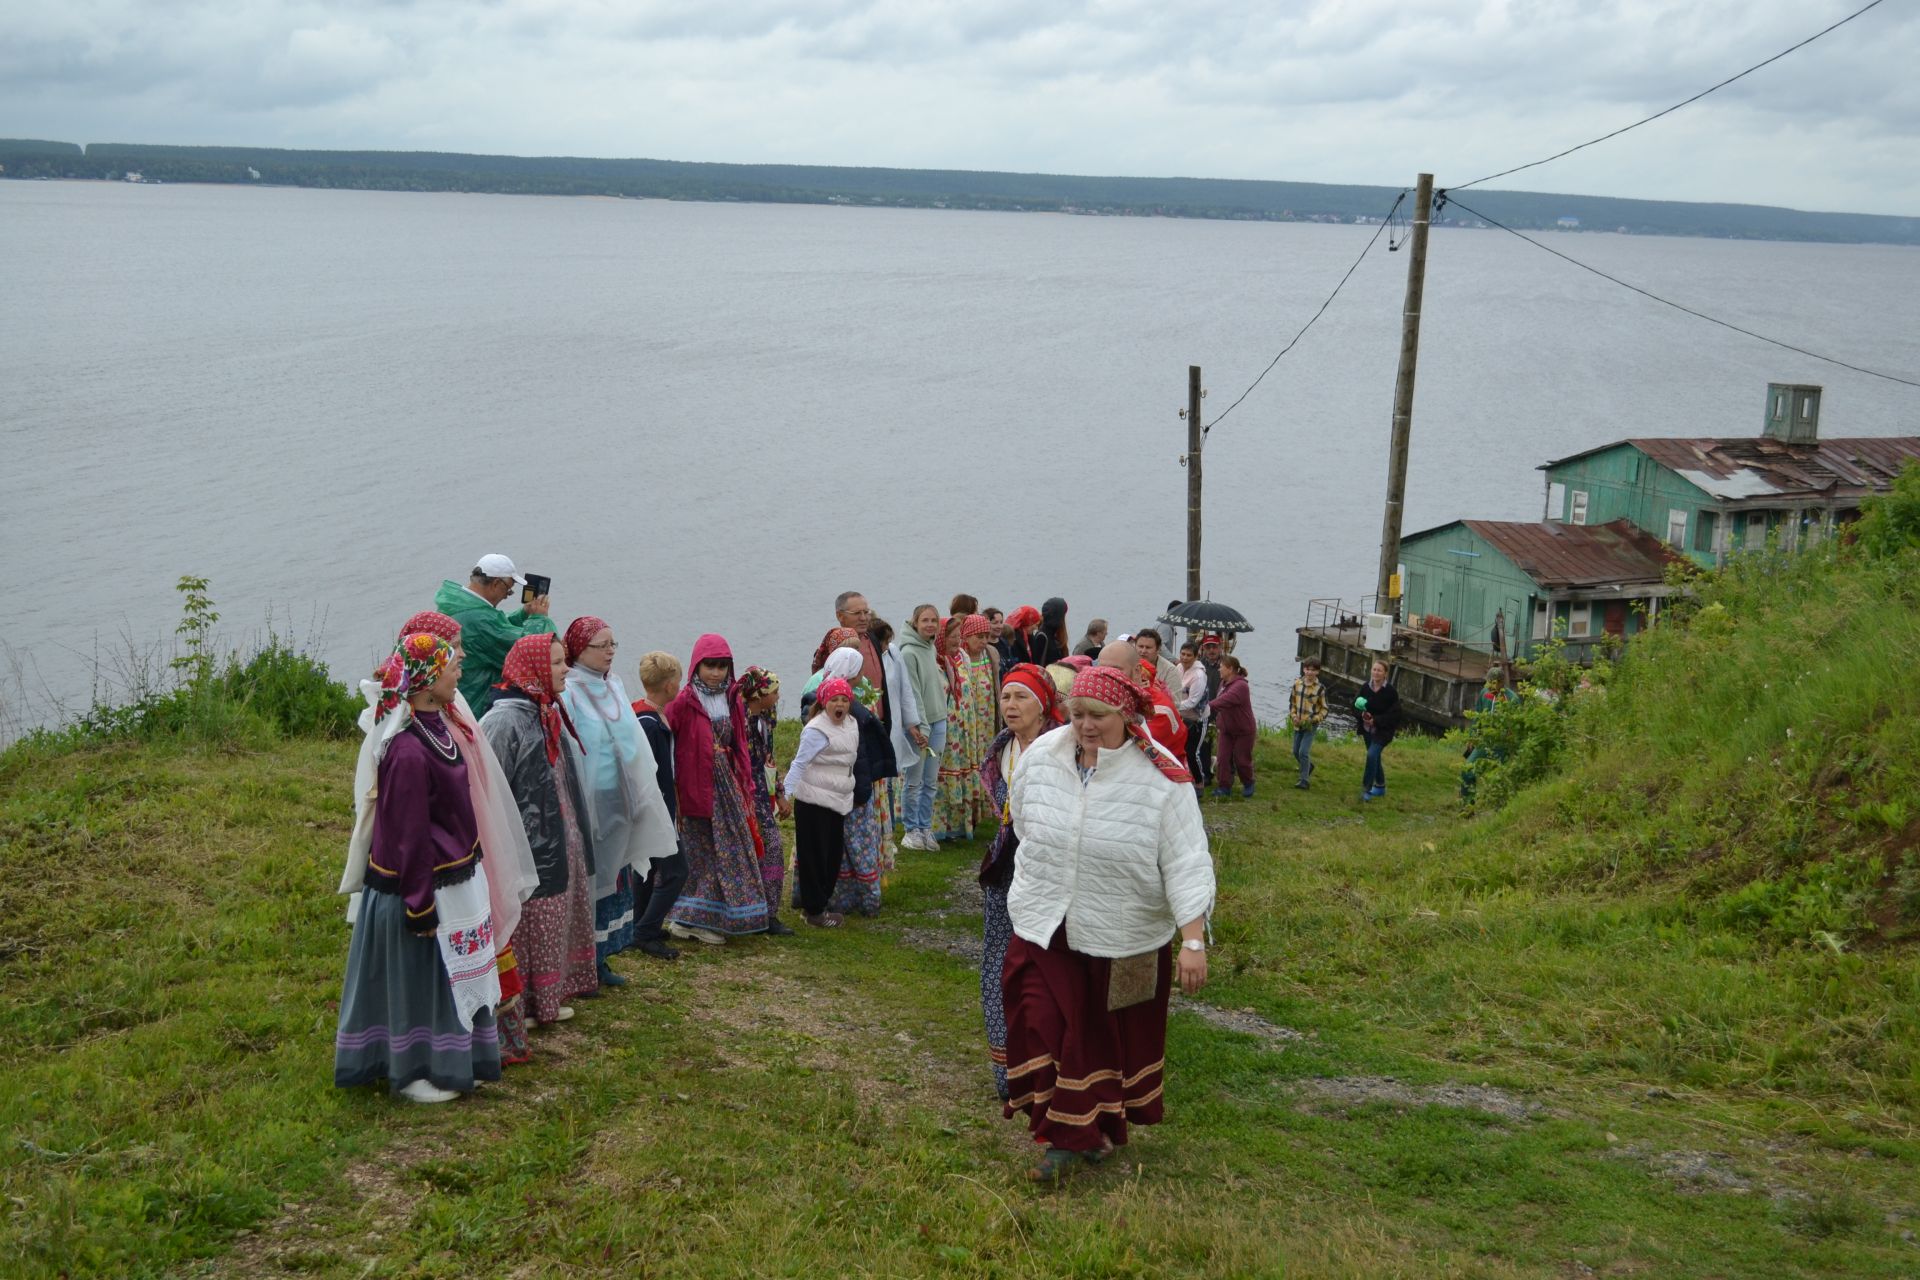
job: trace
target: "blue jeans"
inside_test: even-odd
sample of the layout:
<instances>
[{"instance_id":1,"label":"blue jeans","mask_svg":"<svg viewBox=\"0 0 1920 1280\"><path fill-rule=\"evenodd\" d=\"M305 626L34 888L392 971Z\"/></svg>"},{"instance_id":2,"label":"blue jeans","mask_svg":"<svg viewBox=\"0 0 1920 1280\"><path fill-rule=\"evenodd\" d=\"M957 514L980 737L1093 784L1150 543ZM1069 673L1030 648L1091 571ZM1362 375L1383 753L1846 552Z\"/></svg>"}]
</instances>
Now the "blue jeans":
<instances>
[{"instance_id":1,"label":"blue jeans","mask_svg":"<svg viewBox=\"0 0 1920 1280\"><path fill-rule=\"evenodd\" d=\"M1293 730L1292 741L1292 751L1299 768L1299 782L1306 783L1312 770L1311 751L1316 731L1313 729Z\"/></svg>"},{"instance_id":2,"label":"blue jeans","mask_svg":"<svg viewBox=\"0 0 1920 1280\"><path fill-rule=\"evenodd\" d=\"M907 831L931 831L940 763L946 743L948 724L944 718L929 727L927 750L901 772L906 794L904 826Z\"/></svg>"},{"instance_id":3,"label":"blue jeans","mask_svg":"<svg viewBox=\"0 0 1920 1280\"><path fill-rule=\"evenodd\" d=\"M1386 779L1381 759L1382 754L1388 742L1377 738L1369 738L1367 742L1366 762L1363 773L1363 790L1378 788L1384 790L1386 786Z\"/></svg>"}]
</instances>

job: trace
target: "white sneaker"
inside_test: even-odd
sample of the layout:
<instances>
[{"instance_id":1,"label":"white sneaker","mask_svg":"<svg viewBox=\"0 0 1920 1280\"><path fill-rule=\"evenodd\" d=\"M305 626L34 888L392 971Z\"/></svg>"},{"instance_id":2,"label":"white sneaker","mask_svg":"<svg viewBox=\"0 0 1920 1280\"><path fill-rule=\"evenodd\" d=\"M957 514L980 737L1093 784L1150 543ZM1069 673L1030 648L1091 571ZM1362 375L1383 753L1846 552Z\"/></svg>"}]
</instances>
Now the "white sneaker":
<instances>
[{"instance_id":1,"label":"white sneaker","mask_svg":"<svg viewBox=\"0 0 1920 1280\"><path fill-rule=\"evenodd\" d=\"M569 1006L562 1006L557 1009L555 1016L549 1022L557 1023L571 1020L575 1015L574 1009Z\"/></svg>"},{"instance_id":2,"label":"white sneaker","mask_svg":"<svg viewBox=\"0 0 1920 1280\"><path fill-rule=\"evenodd\" d=\"M401 1095L412 1102L422 1104L437 1104L452 1101L461 1096L458 1092L440 1089L427 1080L421 1079L404 1086L400 1091Z\"/></svg>"},{"instance_id":3,"label":"white sneaker","mask_svg":"<svg viewBox=\"0 0 1920 1280\"><path fill-rule=\"evenodd\" d=\"M717 931L695 927L689 929L689 936L707 945L719 946L727 944L727 937Z\"/></svg>"},{"instance_id":4,"label":"white sneaker","mask_svg":"<svg viewBox=\"0 0 1920 1280\"><path fill-rule=\"evenodd\" d=\"M932 839L930 831L920 830L909 832L901 847L922 851L934 852L938 851L938 844Z\"/></svg>"}]
</instances>

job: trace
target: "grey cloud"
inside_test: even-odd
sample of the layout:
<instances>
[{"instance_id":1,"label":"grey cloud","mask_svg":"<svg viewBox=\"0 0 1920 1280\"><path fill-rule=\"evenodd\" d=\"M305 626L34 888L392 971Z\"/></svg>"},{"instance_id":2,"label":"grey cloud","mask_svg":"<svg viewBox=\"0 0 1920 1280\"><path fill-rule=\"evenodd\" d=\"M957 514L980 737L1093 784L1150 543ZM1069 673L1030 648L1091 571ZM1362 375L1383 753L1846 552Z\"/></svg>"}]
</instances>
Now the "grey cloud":
<instances>
[{"instance_id":1,"label":"grey cloud","mask_svg":"<svg viewBox=\"0 0 1920 1280\"><path fill-rule=\"evenodd\" d=\"M1244 0L975 0L735 0L492 0L258 0L252 3L31 0L0 31L0 109L11 131L58 137L357 146L437 145L462 149L1152 173L1187 172L1342 181L1392 181L1402 167L1498 169L1628 122L1794 41L1845 11L1840 0L1767 7L1722 0L1320 0L1265 5ZM1851 192L1880 172L1883 201L1920 206L1910 162L1881 171L1920 130L1920 89L1907 71L1920 57L1920 16L1889 5L1680 116L1538 175L1549 188L1660 173L1694 198L1760 199L1738 173L1688 155L1711 135L1724 155L1762 154L1772 139L1822 139L1778 158Z\"/></svg>"}]
</instances>

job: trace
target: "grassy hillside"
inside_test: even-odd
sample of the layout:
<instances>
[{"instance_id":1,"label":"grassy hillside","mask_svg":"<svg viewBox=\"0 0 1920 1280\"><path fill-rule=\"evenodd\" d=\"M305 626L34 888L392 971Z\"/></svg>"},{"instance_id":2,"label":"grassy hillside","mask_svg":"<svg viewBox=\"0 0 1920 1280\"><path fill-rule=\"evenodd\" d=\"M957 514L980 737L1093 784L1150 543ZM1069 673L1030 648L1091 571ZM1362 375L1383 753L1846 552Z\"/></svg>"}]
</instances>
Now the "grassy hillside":
<instances>
[{"instance_id":1,"label":"grassy hillside","mask_svg":"<svg viewBox=\"0 0 1920 1280\"><path fill-rule=\"evenodd\" d=\"M1478 817L1458 813L1456 743L1401 741L1389 752L1390 798L1361 805L1355 746L1322 743L1314 791L1288 787L1281 741L1262 740L1260 798L1207 805L1222 886L1211 987L1172 1020L1168 1124L1057 1193L1034 1194L1020 1178L1027 1145L997 1114L979 1045L970 849L903 856L882 917L837 932L700 950L673 968L617 961L636 982L536 1037L536 1064L450 1108L412 1108L328 1082L344 931L331 889L346 836L353 743L294 739L232 751L173 743L29 744L0 757L0 1021L12 1061L0 1102L0 1243L26 1274L398 1276L612 1269L657 1275L1230 1276L1912 1275L1920 1266L1920 957L1913 946L1917 685L1900 667L1920 639L1920 566L1911 552L1866 563L1760 561L1708 588L1693 618L1644 639L1602 693L1561 702L1511 768L1548 772L1507 799L1491 778Z\"/></svg>"}]
</instances>

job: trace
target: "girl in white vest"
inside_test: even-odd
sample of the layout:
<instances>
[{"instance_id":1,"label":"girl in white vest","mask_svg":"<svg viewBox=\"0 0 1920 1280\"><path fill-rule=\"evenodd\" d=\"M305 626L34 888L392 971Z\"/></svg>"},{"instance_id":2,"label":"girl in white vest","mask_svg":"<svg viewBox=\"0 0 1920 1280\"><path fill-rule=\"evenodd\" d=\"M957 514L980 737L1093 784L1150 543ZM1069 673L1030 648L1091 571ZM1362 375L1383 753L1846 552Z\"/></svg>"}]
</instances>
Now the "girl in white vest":
<instances>
[{"instance_id":1,"label":"girl in white vest","mask_svg":"<svg viewBox=\"0 0 1920 1280\"><path fill-rule=\"evenodd\" d=\"M847 680L835 677L822 681L817 690L816 713L804 728L784 785L794 805L796 876L807 923L826 929L842 924L842 916L826 910L844 858L845 817L853 809L854 769L858 752L858 728L850 713L853 691Z\"/></svg>"}]
</instances>

